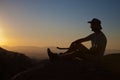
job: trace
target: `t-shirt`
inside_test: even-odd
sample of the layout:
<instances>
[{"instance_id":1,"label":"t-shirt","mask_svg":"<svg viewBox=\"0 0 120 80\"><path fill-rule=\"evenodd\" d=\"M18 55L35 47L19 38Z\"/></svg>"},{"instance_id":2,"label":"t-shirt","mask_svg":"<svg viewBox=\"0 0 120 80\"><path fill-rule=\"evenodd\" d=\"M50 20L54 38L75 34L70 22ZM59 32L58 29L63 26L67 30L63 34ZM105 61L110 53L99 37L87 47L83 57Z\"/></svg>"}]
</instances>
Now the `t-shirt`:
<instances>
[{"instance_id":1,"label":"t-shirt","mask_svg":"<svg viewBox=\"0 0 120 80\"><path fill-rule=\"evenodd\" d=\"M91 42L92 46L90 49L90 51L96 52L95 53L96 55L103 56L104 54L105 49L106 47L107 41L106 37L103 32L98 33L100 34L95 33L91 34L87 37Z\"/></svg>"}]
</instances>

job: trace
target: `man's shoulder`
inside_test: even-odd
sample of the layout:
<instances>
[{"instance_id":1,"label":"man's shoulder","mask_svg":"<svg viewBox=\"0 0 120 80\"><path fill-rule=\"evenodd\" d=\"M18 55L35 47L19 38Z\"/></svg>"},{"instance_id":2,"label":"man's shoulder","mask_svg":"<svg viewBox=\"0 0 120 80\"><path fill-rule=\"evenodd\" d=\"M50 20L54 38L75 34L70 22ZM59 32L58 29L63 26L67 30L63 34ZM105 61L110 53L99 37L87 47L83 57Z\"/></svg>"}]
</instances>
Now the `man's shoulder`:
<instances>
[{"instance_id":1,"label":"man's shoulder","mask_svg":"<svg viewBox=\"0 0 120 80\"><path fill-rule=\"evenodd\" d=\"M92 33L87 36L94 36L95 34L96 33Z\"/></svg>"},{"instance_id":2,"label":"man's shoulder","mask_svg":"<svg viewBox=\"0 0 120 80\"><path fill-rule=\"evenodd\" d=\"M91 39L95 37L95 33L91 33L93 34L90 34L86 37L90 39Z\"/></svg>"},{"instance_id":3,"label":"man's shoulder","mask_svg":"<svg viewBox=\"0 0 120 80\"><path fill-rule=\"evenodd\" d=\"M101 36L105 38L106 38L105 34L102 32L101 31Z\"/></svg>"}]
</instances>

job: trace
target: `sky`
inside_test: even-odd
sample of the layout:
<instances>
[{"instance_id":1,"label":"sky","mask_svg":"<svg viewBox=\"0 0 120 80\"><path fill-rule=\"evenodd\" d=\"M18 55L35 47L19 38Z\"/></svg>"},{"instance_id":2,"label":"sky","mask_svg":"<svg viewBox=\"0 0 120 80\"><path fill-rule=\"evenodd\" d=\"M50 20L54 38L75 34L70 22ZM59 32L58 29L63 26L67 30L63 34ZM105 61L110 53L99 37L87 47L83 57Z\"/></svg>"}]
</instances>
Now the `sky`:
<instances>
[{"instance_id":1,"label":"sky","mask_svg":"<svg viewBox=\"0 0 120 80\"><path fill-rule=\"evenodd\" d=\"M90 24L86 22L93 19L91 18L97 18L101 20L103 29L102 31L104 32L108 40L107 47L109 49L118 49L120 50L120 6L120 0L0 0L0 45L13 46L38 46L42 47L49 46L54 46L67 47L71 44L70 43L80 38L82 38L87 36L92 33L93 33L90 28ZM90 46L90 45L89 41L88 43L84 43L88 46Z\"/></svg>"}]
</instances>

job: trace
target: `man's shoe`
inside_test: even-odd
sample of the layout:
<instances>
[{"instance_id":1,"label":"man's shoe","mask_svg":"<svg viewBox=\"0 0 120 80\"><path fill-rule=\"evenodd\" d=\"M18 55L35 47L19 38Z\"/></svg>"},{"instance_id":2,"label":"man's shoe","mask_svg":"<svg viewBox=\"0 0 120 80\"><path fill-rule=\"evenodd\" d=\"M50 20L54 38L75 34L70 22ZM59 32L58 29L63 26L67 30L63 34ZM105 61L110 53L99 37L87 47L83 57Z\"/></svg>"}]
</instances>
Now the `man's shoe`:
<instances>
[{"instance_id":1,"label":"man's shoe","mask_svg":"<svg viewBox=\"0 0 120 80\"><path fill-rule=\"evenodd\" d=\"M47 50L49 58L50 58L54 55L49 48Z\"/></svg>"},{"instance_id":2,"label":"man's shoe","mask_svg":"<svg viewBox=\"0 0 120 80\"><path fill-rule=\"evenodd\" d=\"M58 56L59 55L55 54L48 48L47 50L49 58L51 61L56 61L56 60Z\"/></svg>"}]
</instances>

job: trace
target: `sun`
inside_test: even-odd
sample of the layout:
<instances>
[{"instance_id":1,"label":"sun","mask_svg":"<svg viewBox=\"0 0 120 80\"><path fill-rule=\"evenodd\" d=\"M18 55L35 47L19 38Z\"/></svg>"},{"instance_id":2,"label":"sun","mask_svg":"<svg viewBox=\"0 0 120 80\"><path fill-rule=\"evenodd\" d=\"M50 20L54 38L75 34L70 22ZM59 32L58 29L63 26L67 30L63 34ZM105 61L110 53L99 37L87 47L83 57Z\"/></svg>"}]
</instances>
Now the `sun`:
<instances>
[{"instance_id":1,"label":"sun","mask_svg":"<svg viewBox=\"0 0 120 80\"><path fill-rule=\"evenodd\" d=\"M5 44L5 42L3 38L0 38L0 46L6 45Z\"/></svg>"},{"instance_id":2,"label":"sun","mask_svg":"<svg viewBox=\"0 0 120 80\"><path fill-rule=\"evenodd\" d=\"M3 34L3 30L2 27L3 27L0 23L0 46L5 45L5 38Z\"/></svg>"},{"instance_id":3,"label":"sun","mask_svg":"<svg viewBox=\"0 0 120 80\"><path fill-rule=\"evenodd\" d=\"M5 44L5 40L4 39L0 34L0 46L6 45Z\"/></svg>"},{"instance_id":4,"label":"sun","mask_svg":"<svg viewBox=\"0 0 120 80\"><path fill-rule=\"evenodd\" d=\"M5 44L5 43L3 39L0 39L0 46L6 45Z\"/></svg>"}]
</instances>

